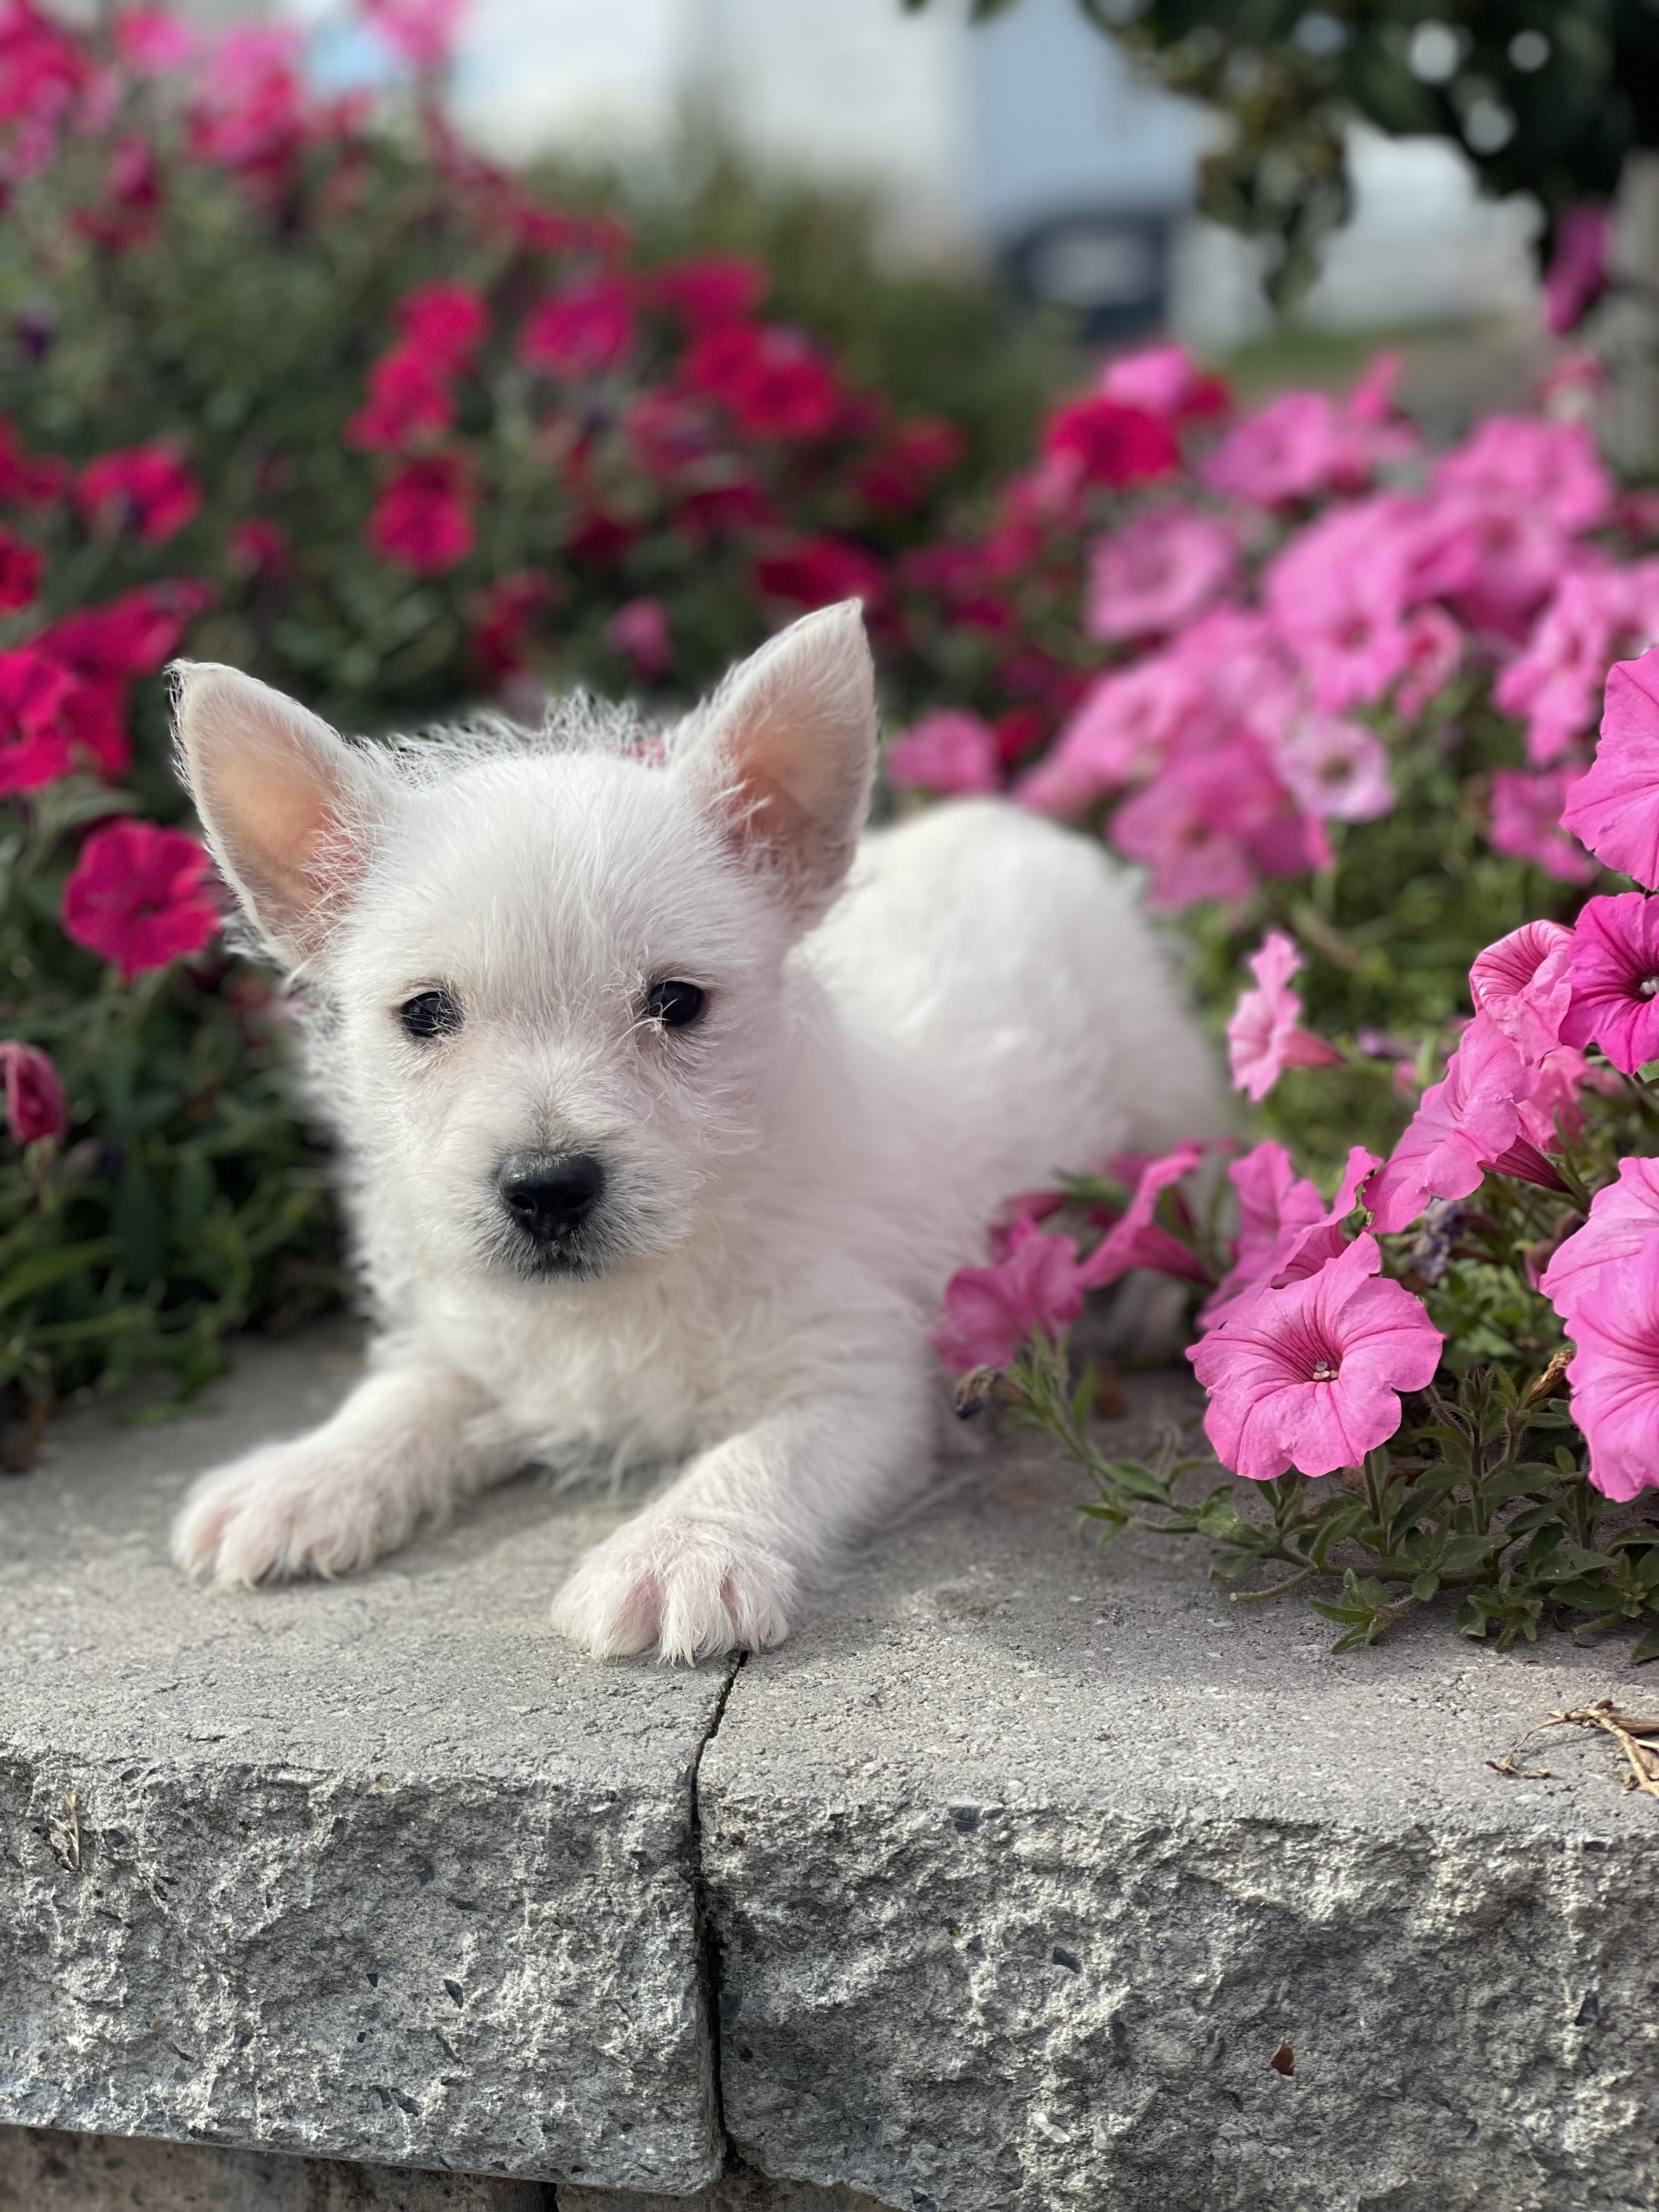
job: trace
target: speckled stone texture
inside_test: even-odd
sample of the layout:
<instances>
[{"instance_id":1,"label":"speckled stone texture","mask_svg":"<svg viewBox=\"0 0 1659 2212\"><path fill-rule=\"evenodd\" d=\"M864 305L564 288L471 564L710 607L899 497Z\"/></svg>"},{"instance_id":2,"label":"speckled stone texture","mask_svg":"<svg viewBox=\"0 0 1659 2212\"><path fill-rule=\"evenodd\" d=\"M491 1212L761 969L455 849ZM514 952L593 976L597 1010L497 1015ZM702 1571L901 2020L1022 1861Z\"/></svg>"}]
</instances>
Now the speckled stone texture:
<instances>
[{"instance_id":1,"label":"speckled stone texture","mask_svg":"<svg viewBox=\"0 0 1659 2212\"><path fill-rule=\"evenodd\" d=\"M1025 1450L991 1459L965 1493L889 1539L787 1646L744 1666L700 1771L703 1857L720 1948L723 2112L738 2152L758 2168L860 2187L902 2212L1620 2212L1659 2203L1659 2033L1652 1929L1659 1875L1659 1802L1621 1793L1608 1740L1561 1729L1531 1741L1544 1781L1507 1779L1486 1765L1552 1710L1611 1693L1651 1711L1659 1690L1625 1668L1622 1649L1580 1652L1559 1638L1504 1656L1460 1642L1438 1616L1376 1650L1331 1657L1331 1630L1296 1601L1243 1609L1204 1580L1200 1546L1099 1554L1076 1525L1077 1478ZM1161 1383L1136 1394L1143 1422L1183 1403Z\"/></svg>"},{"instance_id":2,"label":"speckled stone texture","mask_svg":"<svg viewBox=\"0 0 1659 2212\"><path fill-rule=\"evenodd\" d=\"M527 1480L482 1500L459 1524L353 1582L226 1595L191 1589L165 1558L169 1513L190 1473L321 1417L351 1378L348 1338L250 1348L204 1416L158 1426L118 1428L101 1415L63 1422L44 1468L0 1491L0 2120L668 2192L696 2191L721 2170L692 1866L694 1766L726 1684L720 1671L590 1668L552 1634L547 1601L579 1550L615 1525L620 1506L562 1504Z\"/></svg>"}]
</instances>

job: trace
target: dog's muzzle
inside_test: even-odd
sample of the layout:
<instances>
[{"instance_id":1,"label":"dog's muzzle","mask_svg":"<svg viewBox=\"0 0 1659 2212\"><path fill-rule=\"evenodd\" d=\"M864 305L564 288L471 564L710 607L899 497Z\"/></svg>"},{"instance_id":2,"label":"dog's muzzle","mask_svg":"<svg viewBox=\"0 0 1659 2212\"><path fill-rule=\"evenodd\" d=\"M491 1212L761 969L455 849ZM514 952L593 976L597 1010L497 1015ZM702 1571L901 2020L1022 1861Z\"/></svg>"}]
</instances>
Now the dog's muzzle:
<instances>
[{"instance_id":1,"label":"dog's muzzle","mask_svg":"<svg viewBox=\"0 0 1659 2212\"><path fill-rule=\"evenodd\" d=\"M592 1154L556 1154L526 1152L509 1155L497 1171L496 1186L507 1213L533 1249L538 1264L550 1272L582 1268L592 1261L591 1237L585 1235L605 1194L606 1176L603 1161Z\"/></svg>"}]
</instances>

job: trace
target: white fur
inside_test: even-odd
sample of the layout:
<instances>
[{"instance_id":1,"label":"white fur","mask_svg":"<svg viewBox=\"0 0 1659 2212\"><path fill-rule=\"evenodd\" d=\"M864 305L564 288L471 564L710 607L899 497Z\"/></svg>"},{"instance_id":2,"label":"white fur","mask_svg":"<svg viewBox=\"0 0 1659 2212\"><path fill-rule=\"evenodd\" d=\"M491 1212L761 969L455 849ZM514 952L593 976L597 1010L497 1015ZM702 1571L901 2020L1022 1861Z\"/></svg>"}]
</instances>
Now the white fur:
<instances>
[{"instance_id":1,"label":"white fur","mask_svg":"<svg viewBox=\"0 0 1659 2212\"><path fill-rule=\"evenodd\" d=\"M984 1258L984 1230L1001 1199L1119 1147L1150 1148L1223 1125L1210 1058L1181 1006L1125 878L1096 845L1000 803L957 803L864 838L845 892L830 904L865 802L874 723L855 609L797 624L651 759L609 742L457 741L382 757L341 747L311 724L297 775L322 778L298 877L216 766L292 739L294 709L229 672L187 672L180 719L194 786L218 852L270 941L285 949L319 1005L312 1054L318 1090L349 1156L362 1266L381 1325L368 1378L325 1426L204 1477L178 1520L174 1553L190 1571L228 1582L353 1570L405 1540L416 1524L529 1461L568 1462L599 1446L621 1460L684 1462L677 1480L585 1561L554 1604L557 1626L596 1656L649 1650L684 1661L785 1636L805 1577L926 1474L937 1395L927 1334L951 1272ZM599 1153L609 1170L603 1263L583 1279L526 1279L506 1249L494 1176L503 1156L522 1147ZM436 1046L411 1044L394 1018L410 993L441 981L459 996L465 1026ZM683 1033L641 1022L641 991L668 975L704 985L709 1012Z\"/></svg>"}]
</instances>

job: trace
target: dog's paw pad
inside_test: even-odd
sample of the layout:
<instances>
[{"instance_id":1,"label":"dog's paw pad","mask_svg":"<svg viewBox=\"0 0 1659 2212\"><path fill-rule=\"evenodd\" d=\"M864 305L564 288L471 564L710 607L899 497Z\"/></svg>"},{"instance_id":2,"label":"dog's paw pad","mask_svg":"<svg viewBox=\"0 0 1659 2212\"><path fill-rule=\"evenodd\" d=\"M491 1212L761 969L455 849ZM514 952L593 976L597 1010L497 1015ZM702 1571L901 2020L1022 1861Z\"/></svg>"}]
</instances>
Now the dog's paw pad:
<instances>
[{"instance_id":1,"label":"dog's paw pad","mask_svg":"<svg viewBox=\"0 0 1659 2212\"><path fill-rule=\"evenodd\" d=\"M688 1519L629 1522L590 1554L555 1600L552 1620L559 1632L597 1657L621 1656L657 1649L662 1659L690 1663L735 1649L762 1649L781 1642L787 1633L796 1579L787 1562L717 1524Z\"/></svg>"}]
</instances>

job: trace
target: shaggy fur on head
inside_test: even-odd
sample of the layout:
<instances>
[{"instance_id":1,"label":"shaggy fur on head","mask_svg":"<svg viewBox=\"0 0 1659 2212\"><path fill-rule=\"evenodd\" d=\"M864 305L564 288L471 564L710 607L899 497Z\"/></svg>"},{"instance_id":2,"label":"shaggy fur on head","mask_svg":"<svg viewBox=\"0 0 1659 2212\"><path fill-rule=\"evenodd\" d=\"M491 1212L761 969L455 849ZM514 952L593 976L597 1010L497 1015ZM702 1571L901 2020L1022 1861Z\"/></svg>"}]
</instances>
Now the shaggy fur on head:
<instances>
[{"instance_id":1,"label":"shaggy fur on head","mask_svg":"<svg viewBox=\"0 0 1659 2212\"><path fill-rule=\"evenodd\" d=\"M179 756L214 850L255 936L305 986L313 1087L339 1139L377 1340L369 1376L324 1427L204 1476L179 1516L174 1553L191 1572L229 1583L359 1568L519 1465L591 1456L683 1462L676 1480L586 1559L555 1601L556 1625L596 1656L648 1650L684 1660L782 1638L806 1577L927 1474L935 1401L927 1334L951 1272L982 1259L984 1230L1002 1198L1117 1148L1148 1149L1223 1126L1214 1075L1122 877L1096 845L994 802L956 804L860 840L876 750L873 678L856 602L795 623L659 744L631 716L575 701L533 734L492 724L383 747L349 746L306 710L229 668L179 671Z\"/></svg>"}]
</instances>

